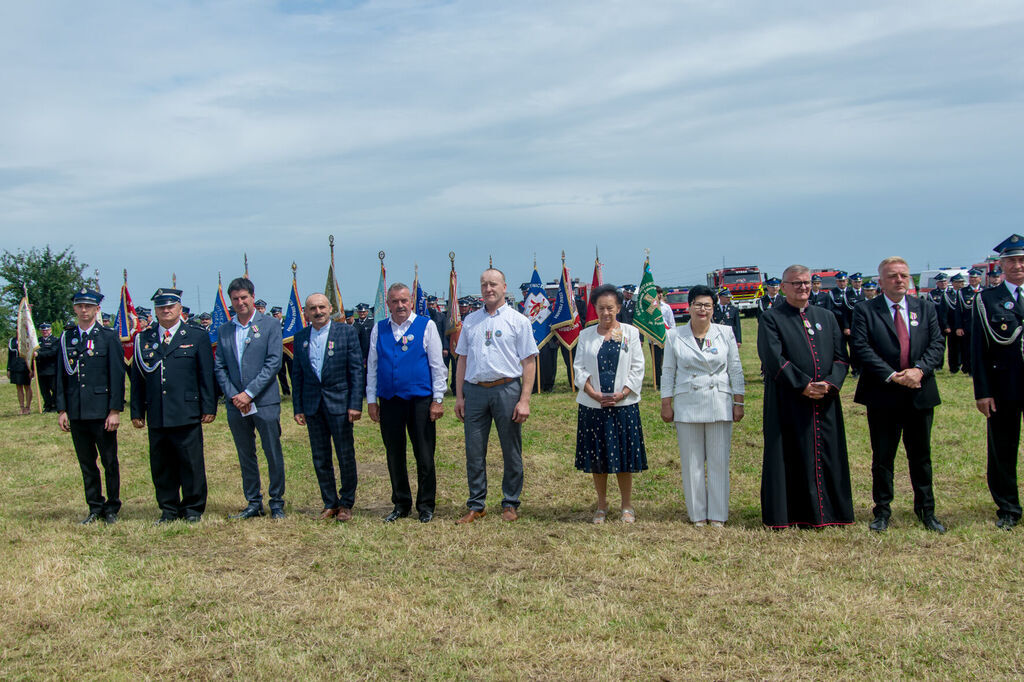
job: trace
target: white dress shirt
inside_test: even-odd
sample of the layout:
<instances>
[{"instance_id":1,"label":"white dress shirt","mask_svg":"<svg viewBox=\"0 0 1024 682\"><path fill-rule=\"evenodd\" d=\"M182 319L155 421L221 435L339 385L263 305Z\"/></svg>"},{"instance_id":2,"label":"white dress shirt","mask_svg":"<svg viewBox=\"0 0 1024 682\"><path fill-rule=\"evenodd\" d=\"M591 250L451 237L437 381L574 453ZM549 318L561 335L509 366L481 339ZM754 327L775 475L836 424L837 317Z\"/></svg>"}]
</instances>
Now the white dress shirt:
<instances>
[{"instance_id":1,"label":"white dress shirt","mask_svg":"<svg viewBox=\"0 0 1024 682\"><path fill-rule=\"evenodd\" d=\"M670 305L663 300L660 304L660 308L662 313L666 329L672 329L676 327L676 324L674 318L674 313Z\"/></svg>"},{"instance_id":2,"label":"white dress shirt","mask_svg":"<svg viewBox=\"0 0 1024 682\"><path fill-rule=\"evenodd\" d=\"M321 379L321 370L324 363L328 336L331 324L329 320L319 331L315 327L311 327L309 345L309 357L310 363L318 379Z\"/></svg>"},{"instance_id":3,"label":"white dress shirt","mask_svg":"<svg viewBox=\"0 0 1024 682\"><path fill-rule=\"evenodd\" d=\"M887 295L883 295L886 301L887 309L892 317L895 325L895 313L893 313L893 306L899 306L899 313L903 320L904 325L908 332L908 339L911 332L911 327L907 308L906 297L898 303L890 299Z\"/></svg>"},{"instance_id":4,"label":"white dress shirt","mask_svg":"<svg viewBox=\"0 0 1024 682\"><path fill-rule=\"evenodd\" d=\"M1016 300L1019 286L1014 284L1005 279L1003 283L1007 288L1011 297L1015 302Z\"/></svg>"},{"instance_id":5,"label":"white dress shirt","mask_svg":"<svg viewBox=\"0 0 1024 682\"><path fill-rule=\"evenodd\" d=\"M441 339L435 323L428 318L423 337L423 346L426 351L431 374L432 396L435 400L442 399L447 388L447 382L448 372L443 360ZM377 399L377 372L378 358L376 349L379 324L373 324L369 344L369 352L367 362L367 381L366 386L368 403L374 403ZM393 337L396 342L407 332L417 317L416 313L410 313L409 318L401 325L396 324L393 319L389 318L389 322Z\"/></svg>"},{"instance_id":6,"label":"white dress shirt","mask_svg":"<svg viewBox=\"0 0 1024 682\"><path fill-rule=\"evenodd\" d=\"M539 353L530 321L527 317L503 303L492 315L484 307L466 316L455 352L466 359L465 380L471 383L489 382L507 378L517 378L522 376L522 361Z\"/></svg>"},{"instance_id":7,"label":"white dress shirt","mask_svg":"<svg viewBox=\"0 0 1024 682\"><path fill-rule=\"evenodd\" d=\"M165 338L165 335L169 333L169 338L173 338L181 324L180 318L174 326L168 329L163 327L162 325L158 325L159 331L160 342L163 343Z\"/></svg>"}]
</instances>

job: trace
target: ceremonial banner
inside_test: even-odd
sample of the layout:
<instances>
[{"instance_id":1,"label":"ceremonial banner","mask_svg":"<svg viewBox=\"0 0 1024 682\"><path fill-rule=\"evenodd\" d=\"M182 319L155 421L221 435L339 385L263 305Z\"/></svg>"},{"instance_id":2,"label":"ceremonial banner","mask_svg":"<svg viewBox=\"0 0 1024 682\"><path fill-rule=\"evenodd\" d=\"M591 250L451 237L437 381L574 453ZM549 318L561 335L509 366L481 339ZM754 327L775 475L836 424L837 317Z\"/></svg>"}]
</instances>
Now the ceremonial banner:
<instances>
[{"instance_id":1,"label":"ceremonial banner","mask_svg":"<svg viewBox=\"0 0 1024 682\"><path fill-rule=\"evenodd\" d=\"M223 325L231 321L232 317L230 310L224 295L219 276L218 288L212 313L212 322L209 328L210 339L214 349L216 349L219 328Z\"/></svg>"},{"instance_id":2,"label":"ceremonial banner","mask_svg":"<svg viewBox=\"0 0 1024 682\"><path fill-rule=\"evenodd\" d=\"M602 267L596 255L591 287L585 291L586 310L585 317L585 326L590 326L598 322L596 310L591 301L591 296L594 289L602 284Z\"/></svg>"},{"instance_id":3,"label":"ceremonial banner","mask_svg":"<svg viewBox=\"0 0 1024 682\"><path fill-rule=\"evenodd\" d=\"M645 259L643 275L636 296L636 305L632 324L643 332L648 339L660 347L664 347L666 336L665 322L660 307L648 257Z\"/></svg>"},{"instance_id":4,"label":"ceremonial banner","mask_svg":"<svg viewBox=\"0 0 1024 682\"><path fill-rule=\"evenodd\" d=\"M325 287L324 293L332 307L331 321L346 323L346 317L341 293L337 281L335 273L334 254L334 238L332 234L329 241L330 245L330 264Z\"/></svg>"},{"instance_id":5,"label":"ceremonial banner","mask_svg":"<svg viewBox=\"0 0 1024 682\"><path fill-rule=\"evenodd\" d=\"M294 357L294 350L293 343L295 334L306 326L303 309L299 299L299 294L295 277L293 275L293 284L290 291L287 307L283 321L282 331L283 347L284 352L290 357Z\"/></svg>"},{"instance_id":6,"label":"ceremonial banner","mask_svg":"<svg viewBox=\"0 0 1024 682\"><path fill-rule=\"evenodd\" d=\"M553 310L550 319L550 324L560 343L568 349L572 349L576 344L582 325L575 302L575 298L567 266L565 264L563 251L562 272Z\"/></svg>"},{"instance_id":7,"label":"ceremonial banner","mask_svg":"<svg viewBox=\"0 0 1024 682\"><path fill-rule=\"evenodd\" d=\"M36 330L28 300L27 288L23 285L24 295L19 305L17 319L17 328L18 353L29 366L35 381L35 392L39 414L43 412L43 406L40 392L38 376L35 364L35 355L39 345Z\"/></svg>"},{"instance_id":8,"label":"ceremonial banner","mask_svg":"<svg viewBox=\"0 0 1024 682\"><path fill-rule=\"evenodd\" d=\"M383 261L383 256L381 256L380 274L375 299L373 310L374 320L378 322L388 318L388 312L386 304L386 273Z\"/></svg>"},{"instance_id":9,"label":"ceremonial banner","mask_svg":"<svg viewBox=\"0 0 1024 682\"><path fill-rule=\"evenodd\" d=\"M454 356L454 350L457 346L461 330L462 324L458 301L457 275L454 265L455 254L452 250L449 254L451 265L449 287L447 306L447 329L446 334L450 336L450 351Z\"/></svg>"},{"instance_id":10,"label":"ceremonial banner","mask_svg":"<svg viewBox=\"0 0 1024 682\"><path fill-rule=\"evenodd\" d=\"M552 338L553 334L551 327L551 306L543 287L543 282L539 275L535 265L524 305L524 313L530 319L538 349L542 347Z\"/></svg>"},{"instance_id":11,"label":"ceremonial banner","mask_svg":"<svg viewBox=\"0 0 1024 682\"><path fill-rule=\"evenodd\" d=\"M417 316L429 316L429 312L426 297L418 281L418 266L414 275L414 281L411 294L413 294L415 303L414 307L414 311Z\"/></svg>"},{"instance_id":12,"label":"ceremonial banner","mask_svg":"<svg viewBox=\"0 0 1024 682\"><path fill-rule=\"evenodd\" d=\"M134 337L140 330L140 323L126 283L127 274L125 270L125 281L121 288L118 311L114 323L114 327L117 331L123 348L124 360L126 365L130 365L134 356Z\"/></svg>"}]
</instances>

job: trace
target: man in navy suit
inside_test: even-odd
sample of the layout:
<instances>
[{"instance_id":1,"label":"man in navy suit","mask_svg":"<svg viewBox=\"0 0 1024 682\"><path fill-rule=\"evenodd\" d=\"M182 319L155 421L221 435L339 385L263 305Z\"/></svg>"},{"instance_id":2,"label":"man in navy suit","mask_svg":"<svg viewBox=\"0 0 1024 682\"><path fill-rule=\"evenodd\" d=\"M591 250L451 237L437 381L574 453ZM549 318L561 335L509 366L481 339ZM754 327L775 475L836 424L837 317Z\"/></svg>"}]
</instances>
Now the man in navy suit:
<instances>
[{"instance_id":1,"label":"man in navy suit","mask_svg":"<svg viewBox=\"0 0 1024 682\"><path fill-rule=\"evenodd\" d=\"M914 510L926 529L943 534L946 528L935 518L930 443L934 407L941 403L934 373L943 363L943 339L935 307L905 293L912 281L906 260L896 257L883 259L879 266L879 284L884 294L857 304L852 313L850 344L863 370L854 398L855 402L866 405L872 452L872 468L874 519L868 527L880 533L888 528L893 496L893 476L894 460L901 438L906 450L914 496Z\"/></svg>"},{"instance_id":2,"label":"man in navy suit","mask_svg":"<svg viewBox=\"0 0 1024 682\"><path fill-rule=\"evenodd\" d=\"M281 325L277 320L257 310L254 301L254 286L247 277L239 277L229 283L228 292L236 316L218 329L218 342L214 365L216 379L224 394L228 422L238 455L247 507L230 518L247 519L264 515L255 433L259 433L263 450L268 462L270 507L271 516L275 519L285 518L284 505L285 480L283 455L280 440L280 395L277 379L282 363L283 350Z\"/></svg>"},{"instance_id":3,"label":"man in navy suit","mask_svg":"<svg viewBox=\"0 0 1024 682\"><path fill-rule=\"evenodd\" d=\"M305 315L310 325L297 333L294 340L293 391L294 420L301 426L305 425L308 429L314 467L318 480L324 505L320 518L343 522L351 520L357 482L352 424L361 417L365 378L362 353L357 332L351 325L331 322L332 307L325 295L317 293L309 296L305 303ZM336 490L331 448L332 439L337 451L341 488Z\"/></svg>"}]
</instances>

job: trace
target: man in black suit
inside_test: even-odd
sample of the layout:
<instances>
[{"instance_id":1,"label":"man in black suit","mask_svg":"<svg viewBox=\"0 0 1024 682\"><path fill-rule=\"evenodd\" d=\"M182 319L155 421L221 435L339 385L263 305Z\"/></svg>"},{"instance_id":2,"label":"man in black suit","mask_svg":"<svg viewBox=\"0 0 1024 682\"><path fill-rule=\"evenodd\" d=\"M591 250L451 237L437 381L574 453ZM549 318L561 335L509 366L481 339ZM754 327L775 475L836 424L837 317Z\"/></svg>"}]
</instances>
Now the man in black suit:
<instances>
[{"instance_id":1,"label":"man in black suit","mask_svg":"<svg viewBox=\"0 0 1024 682\"><path fill-rule=\"evenodd\" d=\"M935 518L930 449L930 437L934 407L941 402L933 372L942 365L943 340L934 306L905 295L912 281L907 263L901 257L885 258L879 265L879 284L884 294L858 304L853 312L850 344L864 370L854 397L855 402L866 405L872 452L872 488L874 503L874 519L869 526L871 530L880 532L887 529L891 512L894 460L901 438L907 453L914 496L914 510L926 528L942 534L946 528Z\"/></svg>"},{"instance_id":2,"label":"man in black suit","mask_svg":"<svg viewBox=\"0 0 1024 682\"><path fill-rule=\"evenodd\" d=\"M308 428L313 463L324 504L320 519L351 520L357 484L357 477L352 424L361 417L365 375L359 337L353 325L331 322L332 307L325 295L317 293L309 296L305 303L305 316L310 324L295 335L294 344L295 352L293 370L293 405L295 422ZM332 439L336 447L341 487L336 489L331 445Z\"/></svg>"},{"instance_id":3,"label":"man in black suit","mask_svg":"<svg viewBox=\"0 0 1024 682\"><path fill-rule=\"evenodd\" d=\"M713 318L713 323L729 326L732 328L738 347L741 346L742 339L741 318L738 307L732 304L731 299L731 292L726 288L722 288L718 294L719 302L714 311Z\"/></svg>"},{"instance_id":4,"label":"man in black suit","mask_svg":"<svg viewBox=\"0 0 1024 682\"><path fill-rule=\"evenodd\" d=\"M57 423L63 432L70 432L81 470L89 512L82 525L90 524L100 519L109 524L116 522L121 505L119 494L119 464L117 454L117 431L124 405L125 374L122 349L116 332L96 322L100 303L103 297L99 292L84 288L75 293L73 303L77 324L65 330L61 338L56 379L56 408L59 414ZM98 455L103 468L108 497L104 500L99 469L96 463Z\"/></svg>"},{"instance_id":5,"label":"man in black suit","mask_svg":"<svg viewBox=\"0 0 1024 682\"><path fill-rule=\"evenodd\" d=\"M206 330L188 325L181 318L181 289L158 289L152 298L158 323L136 335L132 375L131 410L133 426L141 429L148 423L151 469L157 501L162 513L158 525L181 519L192 523L200 521L206 507L207 495L202 425L214 422L216 414L214 363L210 337Z\"/></svg>"},{"instance_id":6,"label":"man in black suit","mask_svg":"<svg viewBox=\"0 0 1024 682\"><path fill-rule=\"evenodd\" d=\"M975 297L972 330L972 362L974 390L977 408L987 419L987 478L990 491L997 508L997 527L1009 530L1020 521L1022 510L1019 499L1016 474L1024 400L1024 288L1024 236L1013 234L994 249L999 253L1004 280L1000 286L983 291Z\"/></svg>"},{"instance_id":7,"label":"man in black suit","mask_svg":"<svg viewBox=\"0 0 1024 682\"><path fill-rule=\"evenodd\" d=\"M634 297L636 286L631 284L622 285L623 303L617 316L618 322L632 325L636 304Z\"/></svg>"},{"instance_id":8,"label":"man in black suit","mask_svg":"<svg viewBox=\"0 0 1024 682\"><path fill-rule=\"evenodd\" d=\"M364 371L364 390L365 388L366 367L369 350L370 337L375 323L373 316L370 315L370 308L368 304L360 303L356 307L356 317L352 324L358 336L358 340L362 355L362 360Z\"/></svg>"}]
</instances>

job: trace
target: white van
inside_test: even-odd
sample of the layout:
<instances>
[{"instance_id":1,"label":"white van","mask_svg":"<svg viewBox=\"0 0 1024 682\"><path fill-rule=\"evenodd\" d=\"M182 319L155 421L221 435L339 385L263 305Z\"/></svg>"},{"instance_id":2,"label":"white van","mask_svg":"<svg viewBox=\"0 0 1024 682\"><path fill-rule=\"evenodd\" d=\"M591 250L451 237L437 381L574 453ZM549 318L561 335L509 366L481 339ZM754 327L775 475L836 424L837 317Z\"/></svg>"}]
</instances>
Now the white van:
<instances>
[{"instance_id":1,"label":"white van","mask_svg":"<svg viewBox=\"0 0 1024 682\"><path fill-rule=\"evenodd\" d=\"M941 272L946 274L948 278L952 278L956 274L962 274L966 282L969 267L960 267L949 267L922 271L920 274L918 287L919 295L923 296L929 293L935 286L935 276Z\"/></svg>"}]
</instances>

